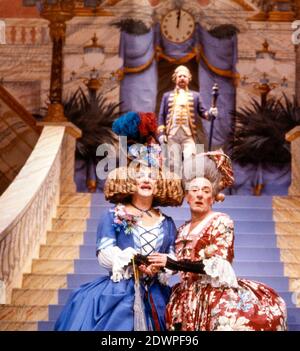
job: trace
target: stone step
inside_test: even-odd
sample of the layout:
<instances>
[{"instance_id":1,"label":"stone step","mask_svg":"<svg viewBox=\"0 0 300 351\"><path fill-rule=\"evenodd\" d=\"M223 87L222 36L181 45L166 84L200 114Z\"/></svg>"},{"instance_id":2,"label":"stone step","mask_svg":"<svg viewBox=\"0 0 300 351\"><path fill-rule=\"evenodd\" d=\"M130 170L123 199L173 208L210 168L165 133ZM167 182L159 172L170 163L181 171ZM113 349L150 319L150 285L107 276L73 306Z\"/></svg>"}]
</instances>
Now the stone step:
<instances>
[{"instance_id":1,"label":"stone step","mask_svg":"<svg viewBox=\"0 0 300 351\"><path fill-rule=\"evenodd\" d=\"M277 235L277 246L282 249L291 249L300 248L300 236L292 235Z\"/></svg>"},{"instance_id":2,"label":"stone step","mask_svg":"<svg viewBox=\"0 0 300 351\"><path fill-rule=\"evenodd\" d=\"M60 204L63 205L72 205L85 206L89 206L91 205L92 197L93 197L92 194L86 193L77 193L73 194L65 193L60 196ZM99 194L101 201L105 201L104 196L103 194Z\"/></svg>"},{"instance_id":3,"label":"stone step","mask_svg":"<svg viewBox=\"0 0 300 351\"><path fill-rule=\"evenodd\" d=\"M290 263L284 263L284 275L290 278L300 278L300 264Z\"/></svg>"},{"instance_id":4,"label":"stone step","mask_svg":"<svg viewBox=\"0 0 300 351\"><path fill-rule=\"evenodd\" d=\"M294 264L285 264L283 269L283 262L271 261L266 262L254 260L253 261L247 260L235 260L233 266L235 271L238 276L248 276L252 275L263 276L278 276L283 275L284 272L292 274L293 278L300 277L300 265ZM74 273L97 273L99 274L102 269L103 272L103 268L100 267L98 262L96 258L92 258L88 259L84 259L74 260Z\"/></svg>"},{"instance_id":5,"label":"stone step","mask_svg":"<svg viewBox=\"0 0 300 351\"><path fill-rule=\"evenodd\" d=\"M90 218L91 214L91 207L87 206L88 207L74 206L68 205L70 206L60 206L57 208L57 212L56 214L57 218L66 218L64 219L71 218L81 218L85 219ZM94 210L98 215L99 216L106 212L108 208L100 206Z\"/></svg>"},{"instance_id":6,"label":"stone step","mask_svg":"<svg viewBox=\"0 0 300 351\"><path fill-rule=\"evenodd\" d=\"M261 235L263 234L249 233L245 234L235 232L235 247L250 247L266 248L271 248L277 249L277 244L276 235L272 234L267 234ZM93 245L95 249L96 241L96 231L87 231L83 233L83 245ZM281 239L281 247L285 248L286 241ZM67 244L71 244L66 236ZM67 235L72 235L72 232ZM290 246L286 247L289 248Z\"/></svg>"},{"instance_id":7,"label":"stone step","mask_svg":"<svg viewBox=\"0 0 300 351\"><path fill-rule=\"evenodd\" d=\"M213 206L216 208L230 207L231 208L250 208L248 207L257 208L272 208L273 198L272 196L252 196L226 195L226 200L222 203L217 203ZM100 205L113 206L112 204L105 200L105 197L103 193L87 194L89 193L78 193L74 194L62 194L60 198L60 205L66 205L81 206ZM296 206L290 202L289 202L287 207L291 207ZM187 207L188 206L184 200L183 207Z\"/></svg>"},{"instance_id":8,"label":"stone step","mask_svg":"<svg viewBox=\"0 0 300 351\"><path fill-rule=\"evenodd\" d=\"M54 304L58 302L58 290L54 289L32 289L16 288L18 289L13 289L12 294L12 299L11 304L16 305L34 305L43 306L45 305Z\"/></svg>"},{"instance_id":9,"label":"stone step","mask_svg":"<svg viewBox=\"0 0 300 351\"><path fill-rule=\"evenodd\" d=\"M79 246L69 245L68 246L64 245L41 245L40 248L40 253L39 257L45 259L74 259L79 258Z\"/></svg>"},{"instance_id":10,"label":"stone step","mask_svg":"<svg viewBox=\"0 0 300 351\"><path fill-rule=\"evenodd\" d=\"M29 306L1 305L0 306L0 321L9 321L14 322L12 321L20 322L31 321L35 321L48 320L48 305L46 306L41 306L33 305Z\"/></svg>"},{"instance_id":11,"label":"stone step","mask_svg":"<svg viewBox=\"0 0 300 351\"><path fill-rule=\"evenodd\" d=\"M83 232L76 232L56 231L49 231L47 234L47 239L46 244L49 245L79 245L83 244Z\"/></svg>"},{"instance_id":12,"label":"stone step","mask_svg":"<svg viewBox=\"0 0 300 351\"><path fill-rule=\"evenodd\" d=\"M47 274L61 274L72 273L74 270L74 264L73 260L60 260L40 259L34 259L32 263L32 273Z\"/></svg>"},{"instance_id":13,"label":"stone step","mask_svg":"<svg viewBox=\"0 0 300 351\"><path fill-rule=\"evenodd\" d=\"M87 231L92 232L96 232L99 223L99 219L59 219L55 218L57 219L53 219L53 231L70 232L83 232ZM241 235L254 233L257 235L267 235L274 234L275 230L274 226L274 222L270 221L253 222L251 221L235 221L235 235ZM295 235L295 230L293 233L281 231L279 235ZM175 225L178 227L185 222L180 220L175 220Z\"/></svg>"},{"instance_id":14,"label":"stone step","mask_svg":"<svg viewBox=\"0 0 300 351\"><path fill-rule=\"evenodd\" d=\"M261 235L263 234L249 233L245 234L235 232L235 247L246 247L248 246L266 248L277 248L276 235L272 234L267 234ZM83 233L83 245L96 245L96 231L87 231ZM282 240L282 245L284 245L286 241ZM70 236L73 233L69 233Z\"/></svg>"},{"instance_id":15,"label":"stone step","mask_svg":"<svg viewBox=\"0 0 300 351\"><path fill-rule=\"evenodd\" d=\"M267 234L247 233L243 233L235 231L235 247L242 246L240 247L254 246L264 248L270 248L291 249L300 248L300 235L283 235ZM96 245L96 231L87 231L83 233L83 242L80 242L80 244L89 245ZM63 233L66 244L72 244L72 233Z\"/></svg>"},{"instance_id":16,"label":"stone step","mask_svg":"<svg viewBox=\"0 0 300 351\"><path fill-rule=\"evenodd\" d=\"M59 206L57 212L57 218L64 219L87 219L91 218L94 219L98 219L102 217L107 212L109 207L105 205L101 205L89 207L84 207L74 206L69 205L67 206ZM234 208L232 209L226 208L222 208L222 212L226 213L234 220L243 220L268 221L272 221L272 209L251 209L247 208L241 209ZM179 220L188 220L190 217L190 211L188 207L169 207L165 208L161 208L162 212L169 216L170 216Z\"/></svg>"},{"instance_id":17,"label":"stone step","mask_svg":"<svg viewBox=\"0 0 300 351\"><path fill-rule=\"evenodd\" d=\"M38 323L38 330L41 331L53 331L54 329L55 322L53 321L42 321ZM300 324L288 324L288 331L300 331Z\"/></svg>"},{"instance_id":18,"label":"stone step","mask_svg":"<svg viewBox=\"0 0 300 351\"><path fill-rule=\"evenodd\" d=\"M283 234L292 235L296 235L300 236L300 222L291 222L285 221L287 222L277 222L275 223L276 233L280 235L285 235Z\"/></svg>"},{"instance_id":19,"label":"stone step","mask_svg":"<svg viewBox=\"0 0 300 351\"><path fill-rule=\"evenodd\" d=\"M227 207L234 208L245 208L249 207L256 208L270 208L274 207L275 209L300 208L300 200L298 197L282 196L254 196L226 195L226 200L222 203L218 203L214 205L215 209ZM90 194L86 193L77 193L75 194L62 194L60 198L60 204L63 205L81 206L100 205L112 206L113 205L106 201L103 193ZM182 206L187 206L185 201Z\"/></svg>"},{"instance_id":20,"label":"stone step","mask_svg":"<svg viewBox=\"0 0 300 351\"><path fill-rule=\"evenodd\" d=\"M38 331L48 331L46 332L54 331L55 322L53 321L39 321L38 324Z\"/></svg>"},{"instance_id":21,"label":"stone step","mask_svg":"<svg viewBox=\"0 0 300 351\"><path fill-rule=\"evenodd\" d=\"M288 319L288 324L300 324L300 309L299 309L295 307L288 307L287 310ZM58 318L64 305L50 305L49 308L49 322L55 322Z\"/></svg>"},{"instance_id":22,"label":"stone step","mask_svg":"<svg viewBox=\"0 0 300 351\"><path fill-rule=\"evenodd\" d=\"M58 299L58 304L65 305L69 297L73 290L74 289L61 289L59 290ZM288 307L295 307L295 305L293 301L293 296L292 298L293 293L289 291L278 291L277 289L277 292L285 301Z\"/></svg>"},{"instance_id":23,"label":"stone step","mask_svg":"<svg viewBox=\"0 0 300 351\"><path fill-rule=\"evenodd\" d=\"M288 331L300 331L300 324L288 324Z\"/></svg>"},{"instance_id":24,"label":"stone step","mask_svg":"<svg viewBox=\"0 0 300 351\"><path fill-rule=\"evenodd\" d=\"M273 199L272 204L273 202L273 208L277 209L276 210L280 209L295 208L300 208L300 197L298 196L274 196Z\"/></svg>"},{"instance_id":25,"label":"stone step","mask_svg":"<svg viewBox=\"0 0 300 351\"><path fill-rule=\"evenodd\" d=\"M56 219L52 219L52 229L53 231L72 232L82 232L87 230L87 220L83 219L68 219L54 218ZM93 227L93 231L94 229L95 231L98 224L97 220L97 224L95 220L95 223L92 223Z\"/></svg>"},{"instance_id":26,"label":"stone step","mask_svg":"<svg viewBox=\"0 0 300 351\"><path fill-rule=\"evenodd\" d=\"M224 202L215 204L215 208L229 207L242 208L248 207L257 208L272 208L273 196L255 196L233 195L231 196L226 194L226 198ZM107 204L111 206L106 200L103 193L95 193L91 195L91 205ZM75 199L79 199L83 194L75 194L79 196L72 195ZM186 206L186 202L184 202L182 206ZM71 204L72 199L67 203ZM66 204L65 200L63 203Z\"/></svg>"},{"instance_id":27,"label":"stone step","mask_svg":"<svg viewBox=\"0 0 300 351\"><path fill-rule=\"evenodd\" d=\"M55 231L67 231L71 232L86 231L96 231L99 223L99 219L61 219L56 218L52 220L52 229ZM258 222L250 221L235 221L235 229L236 233L249 233L268 234L272 234L275 232L274 223L273 221L262 221ZM176 227L178 227L185 222L182 220L174 220Z\"/></svg>"},{"instance_id":28,"label":"stone step","mask_svg":"<svg viewBox=\"0 0 300 351\"><path fill-rule=\"evenodd\" d=\"M300 292L300 277L299 279L295 278L291 278L290 280L289 278L289 289L292 291L296 291ZM68 280L68 277L67 278Z\"/></svg>"},{"instance_id":29,"label":"stone step","mask_svg":"<svg viewBox=\"0 0 300 351\"><path fill-rule=\"evenodd\" d=\"M38 329L38 323L36 322L18 322L4 321L0 321L0 331L37 331Z\"/></svg>"},{"instance_id":30,"label":"stone step","mask_svg":"<svg viewBox=\"0 0 300 351\"><path fill-rule=\"evenodd\" d=\"M280 259L285 263L296 263L300 264L300 249L281 249L280 252Z\"/></svg>"},{"instance_id":31,"label":"stone step","mask_svg":"<svg viewBox=\"0 0 300 351\"><path fill-rule=\"evenodd\" d=\"M66 288L67 284L67 275L65 274L35 274L31 273L29 274L24 274L23 277L22 288L27 289L53 289Z\"/></svg>"},{"instance_id":32,"label":"stone step","mask_svg":"<svg viewBox=\"0 0 300 351\"><path fill-rule=\"evenodd\" d=\"M282 276L264 276L258 275L249 276L243 275L238 277L263 283L271 287L276 290L281 291L285 291L292 290L289 284L289 278ZM68 282L67 287L72 289L77 288L81 285L91 282L99 278L100 275L107 275L108 273L103 268L101 273L84 273L80 274L80 273L69 274L67 277ZM171 286L179 282L179 278L178 273L171 278L170 283ZM293 287L298 285L297 279L293 279ZM300 279L299 282L300 284Z\"/></svg>"},{"instance_id":33,"label":"stone step","mask_svg":"<svg viewBox=\"0 0 300 351\"><path fill-rule=\"evenodd\" d=\"M253 247L247 247L235 245L235 260L252 260L264 262L265 261L280 261L280 250L277 248L262 248L254 246L257 243L251 243ZM84 245L80 247L80 258L95 258L95 245ZM283 251L281 256L291 260L289 262L297 262L297 249L294 253L290 250ZM300 264L300 249L298 252L298 259Z\"/></svg>"},{"instance_id":34,"label":"stone step","mask_svg":"<svg viewBox=\"0 0 300 351\"><path fill-rule=\"evenodd\" d=\"M300 309L295 307L293 308L287 308L288 318L288 324L300 324ZM50 312L49 315L50 317Z\"/></svg>"},{"instance_id":35,"label":"stone step","mask_svg":"<svg viewBox=\"0 0 300 351\"><path fill-rule=\"evenodd\" d=\"M300 218L300 206L299 208L279 209L281 210L275 209L273 211L273 217L274 221L279 222L287 222L285 221L294 222L299 222Z\"/></svg>"}]
</instances>

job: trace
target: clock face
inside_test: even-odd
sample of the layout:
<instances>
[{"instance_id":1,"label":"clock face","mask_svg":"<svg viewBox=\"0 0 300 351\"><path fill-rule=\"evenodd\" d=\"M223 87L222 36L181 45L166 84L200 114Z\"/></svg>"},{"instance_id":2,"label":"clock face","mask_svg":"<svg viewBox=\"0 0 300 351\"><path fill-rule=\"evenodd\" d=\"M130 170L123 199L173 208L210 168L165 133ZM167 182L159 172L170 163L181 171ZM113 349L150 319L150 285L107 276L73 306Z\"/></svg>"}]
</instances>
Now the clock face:
<instances>
[{"instance_id":1,"label":"clock face","mask_svg":"<svg viewBox=\"0 0 300 351\"><path fill-rule=\"evenodd\" d=\"M193 35L195 28L195 22L193 16L185 10L176 9L171 11L162 19L161 26L161 31L165 38L175 43L181 43L189 39Z\"/></svg>"}]
</instances>

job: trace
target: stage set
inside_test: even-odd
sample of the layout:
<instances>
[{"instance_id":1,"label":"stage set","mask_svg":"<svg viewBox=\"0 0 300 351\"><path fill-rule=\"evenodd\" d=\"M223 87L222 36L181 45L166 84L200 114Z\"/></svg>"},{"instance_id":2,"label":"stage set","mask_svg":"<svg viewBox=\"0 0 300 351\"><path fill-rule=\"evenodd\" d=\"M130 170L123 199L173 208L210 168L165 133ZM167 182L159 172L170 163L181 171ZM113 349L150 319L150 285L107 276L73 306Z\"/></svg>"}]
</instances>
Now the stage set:
<instances>
[{"instance_id":1,"label":"stage set","mask_svg":"<svg viewBox=\"0 0 300 351\"><path fill-rule=\"evenodd\" d=\"M285 301L287 313L287 330L300 332L300 0L139 0L67 1L1 0L0 6L0 331L38 331L52 330L64 306L75 289L106 274L95 256L98 222L112 205L104 198L105 179L97 178L97 166L104 156L97 153L97 146L107 143L118 151L118 139L112 128L114 121L127 112L161 114L165 93L177 94L172 76L177 67L185 66L191 74L189 89L198 93L204 110L210 111L207 116L190 125L192 138L203 145L206 152L221 149L231 158L235 181L222 192L226 195L224 202L217 202L213 208L230 216L234 220L235 230L233 269L237 277L263 283L272 288ZM173 219L177 228L190 218L188 204L184 202L180 207L165 206L162 211ZM158 120L157 139L167 133L168 125ZM227 330L244 330L239 324L231 321ZM171 285L178 281L178 276L172 276ZM197 110L189 109L188 117ZM173 106L169 99L166 109ZM218 115L212 116L215 107Z\"/></svg>"}]
</instances>

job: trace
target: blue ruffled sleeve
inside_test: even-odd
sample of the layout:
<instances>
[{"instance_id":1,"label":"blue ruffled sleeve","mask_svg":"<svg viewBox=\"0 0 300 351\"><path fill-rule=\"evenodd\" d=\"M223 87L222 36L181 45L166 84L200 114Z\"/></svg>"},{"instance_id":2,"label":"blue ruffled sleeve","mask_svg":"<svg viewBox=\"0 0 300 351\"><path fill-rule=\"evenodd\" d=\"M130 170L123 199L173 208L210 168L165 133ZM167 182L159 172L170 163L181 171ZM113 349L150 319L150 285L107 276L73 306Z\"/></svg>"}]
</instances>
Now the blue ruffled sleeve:
<instances>
[{"instance_id":1,"label":"blue ruffled sleeve","mask_svg":"<svg viewBox=\"0 0 300 351\"><path fill-rule=\"evenodd\" d=\"M99 252L97 251L107 248L107 247L116 246L117 241L116 238L116 234L115 229L113 225L114 215L112 211L108 210L103 216L99 223L97 230L96 255Z\"/></svg>"}]
</instances>

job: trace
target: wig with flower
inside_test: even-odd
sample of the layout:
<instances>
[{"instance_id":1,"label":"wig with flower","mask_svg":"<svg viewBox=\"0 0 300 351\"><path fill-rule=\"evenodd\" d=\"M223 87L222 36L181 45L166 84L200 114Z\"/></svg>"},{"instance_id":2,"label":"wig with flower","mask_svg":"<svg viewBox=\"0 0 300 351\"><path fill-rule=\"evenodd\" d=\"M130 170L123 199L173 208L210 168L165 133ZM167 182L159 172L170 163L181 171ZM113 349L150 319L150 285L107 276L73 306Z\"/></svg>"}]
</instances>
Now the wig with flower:
<instances>
[{"instance_id":1,"label":"wig with flower","mask_svg":"<svg viewBox=\"0 0 300 351\"><path fill-rule=\"evenodd\" d=\"M186 162L184 166L184 185L186 190L188 190L190 182L194 179L199 177L203 177L207 179L211 182L212 186L213 194L216 201L224 201L225 195L221 191L230 186L234 183L234 179L231 161L228 155L227 155L221 150L212 151L198 154Z\"/></svg>"},{"instance_id":2,"label":"wig with flower","mask_svg":"<svg viewBox=\"0 0 300 351\"><path fill-rule=\"evenodd\" d=\"M180 206L183 200L183 191L180 179L170 172L166 172L162 173L161 169L162 165L162 153L160 145L157 142L156 134L157 126L157 119L155 113L145 112L129 112L117 118L112 127L113 132L118 135L127 137L127 147L128 163L127 167L120 167L110 172L106 181L104 189L104 193L107 200L113 203L128 202L136 190L136 172L140 171L144 168L150 168L152 174L156 174L157 183L153 201L154 206Z\"/></svg>"}]
</instances>

